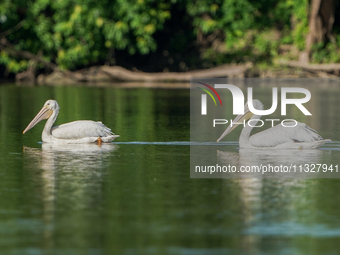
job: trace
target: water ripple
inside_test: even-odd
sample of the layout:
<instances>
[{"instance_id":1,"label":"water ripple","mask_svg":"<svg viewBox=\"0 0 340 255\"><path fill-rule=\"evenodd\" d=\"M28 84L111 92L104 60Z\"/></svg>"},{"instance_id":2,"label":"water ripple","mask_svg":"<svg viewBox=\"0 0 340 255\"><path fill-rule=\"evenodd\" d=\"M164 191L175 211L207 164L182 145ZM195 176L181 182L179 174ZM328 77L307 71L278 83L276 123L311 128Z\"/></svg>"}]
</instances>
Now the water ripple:
<instances>
[{"instance_id":1,"label":"water ripple","mask_svg":"<svg viewBox=\"0 0 340 255\"><path fill-rule=\"evenodd\" d=\"M211 146L211 145L215 146L238 145L238 142L234 141L226 142L218 142L220 143L214 142L197 142L183 141L179 141L159 142L147 142L137 141L133 141L131 142L114 142L114 144L119 145L123 145L125 144L130 145L134 144L139 145L180 145L193 146L191 145L200 146Z\"/></svg>"},{"instance_id":2,"label":"water ripple","mask_svg":"<svg viewBox=\"0 0 340 255\"><path fill-rule=\"evenodd\" d=\"M340 237L340 228L329 228L325 225L317 224L309 226L293 222L283 222L276 224L277 223L269 224L261 224L253 226L247 229L244 234L250 235L271 236L288 236L286 237L309 236L318 238L331 237Z\"/></svg>"}]
</instances>

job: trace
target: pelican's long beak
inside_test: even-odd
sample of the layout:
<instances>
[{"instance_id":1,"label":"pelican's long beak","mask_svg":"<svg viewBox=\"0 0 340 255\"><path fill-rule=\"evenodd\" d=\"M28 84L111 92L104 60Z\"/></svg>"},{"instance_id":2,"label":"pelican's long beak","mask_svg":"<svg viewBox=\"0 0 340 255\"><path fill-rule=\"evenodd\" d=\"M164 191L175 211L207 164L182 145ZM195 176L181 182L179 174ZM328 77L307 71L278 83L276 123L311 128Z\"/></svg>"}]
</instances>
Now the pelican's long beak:
<instances>
[{"instance_id":1,"label":"pelican's long beak","mask_svg":"<svg viewBox=\"0 0 340 255\"><path fill-rule=\"evenodd\" d=\"M49 109L48 107L44 106L34 118L29 124L23 132L23 134L24 134L42 120L47 119L52 115L53 111L54 110Z\"/></svg>"},{"instance_id":2,"label":"pelican's long beak","mask_svg":"<svg viewBox=\"0 0 340 255\"><path fill-rule=\"evenodd\" d=\"M254 114L248 110L245 114L241 114L236 117L223 133L217 141L218 143L221 140L228 134L233 130L241 123L245 120L247 120L253 116ZM234 124L235 123L237 124Z\"/></svg>"}]
</instances>

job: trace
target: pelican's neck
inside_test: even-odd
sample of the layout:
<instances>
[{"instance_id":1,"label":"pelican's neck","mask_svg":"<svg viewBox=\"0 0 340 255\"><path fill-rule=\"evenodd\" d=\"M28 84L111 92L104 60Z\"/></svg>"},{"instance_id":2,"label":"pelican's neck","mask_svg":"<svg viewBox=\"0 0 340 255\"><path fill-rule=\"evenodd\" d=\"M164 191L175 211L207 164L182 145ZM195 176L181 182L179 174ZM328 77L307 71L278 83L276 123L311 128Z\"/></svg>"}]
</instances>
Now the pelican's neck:
<instances>
[{"instance_id":1,"label":"pelican's neck","mask_svg":"<svg viewBox=\"0 0 340 255\"><path fill-rule=\"evenodd\" d=\"M55 122L59 112L59 109L56 109L55 111L54 109L52 114L46 122L46 123L43 130L42 135L42 140L43 142L47 142L51 140L52 139L52 135L51 130L54 123Z\"/></svg>"},{"instance_id":2,"label":"pelican's neck","mask_svg":"<svg viewBox=\"0 0 340 255\"><path fill-rule=\"evenodd\" d=\"M254 146L250 143L249 138L250 138L250 134L254 126L256 126L257 122L260 120L261 116L262 115L253 115L249 120L248 122L251 121L251 127L247 122L246 124L242 131L240 135L239 142L239 147L242 148L253 148Z\"/></svg>"}]
</instances>

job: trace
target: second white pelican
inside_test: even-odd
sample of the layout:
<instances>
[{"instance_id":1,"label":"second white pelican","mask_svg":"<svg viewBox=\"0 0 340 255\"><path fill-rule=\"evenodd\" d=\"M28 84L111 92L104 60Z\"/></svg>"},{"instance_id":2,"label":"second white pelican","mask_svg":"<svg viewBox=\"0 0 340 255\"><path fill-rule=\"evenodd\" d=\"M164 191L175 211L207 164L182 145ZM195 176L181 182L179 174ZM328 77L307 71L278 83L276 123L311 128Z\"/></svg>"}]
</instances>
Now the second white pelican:
<instances>
[{"instance_id":1,"label":"second white pelican","mask_svg":"<svg viewBox=\"0 0 340 255\"><path fill-rule=\"evenodd\" d=\"M64 124L58 126L52 127L58 115L60 109L57 101L53 100L47 100L43 107L35 117L29 124L23 132L24 134L42 120L48 119L43 130L42 135L42 141L47 143L64 144L95 143L95 142L99 144L113 141L113 140L119 136L112 133L110 129L101 122L97 122L88 120L76 121Z\"/></svg>"},{"instance_id":2,"label":"second white pelican","mask_svg":"<svg viewBox=\"0 0 340 255\"><path fill-rule=\"evenodd\" d=\"M296 126L284 127L280 124L268 129L251 136L250 135L253 128L246 124L240 135L239 142L239 148L262 148L266 149L270 148L277 149L309 149L318 148L326 142L331 140L322 138L317 132L305 124L297 122ZM261 117L260 115L255 115L248 109L248 103L245 104L245 113L237 116L233 121L233 123L239 123L249 119L252 120L252 126L255 126ZM218 142L238 126L239 124L229 125L227 128L217 141ZM254 108L258 110L263 110L263 104L258 100L254 98L253 103ZM285 124L289 126L289 121Z\"/></svg>"}]
</instances>

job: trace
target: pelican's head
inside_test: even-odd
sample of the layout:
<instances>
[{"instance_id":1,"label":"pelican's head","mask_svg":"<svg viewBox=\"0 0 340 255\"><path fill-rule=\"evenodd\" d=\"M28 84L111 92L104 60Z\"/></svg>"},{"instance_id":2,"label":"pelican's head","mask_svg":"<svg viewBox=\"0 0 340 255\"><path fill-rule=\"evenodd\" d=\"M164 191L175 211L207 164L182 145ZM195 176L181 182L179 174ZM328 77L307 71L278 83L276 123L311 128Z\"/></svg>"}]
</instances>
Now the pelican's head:
<instances>
[{"instance_id":1,"label":"pelican's head","mask_svg":"<svg viewBox=\"0 0 340 255\"><path fill-rule=\"evenodd\" d=\"M263 110L263 104L257 99L253 99L252 102L253 107L258 110ZM250 112L248 104L248 101L245 105L245 115L248 112Z\"/></svg>"},{"instance_id":2,"label":"pelican's head","mask_svg":"<svg viewBox=\"0 0 340 255\"><path fill-rule=\"evenodd\" d=\"M46 101L43 107L44 109L44 107L48 109L53 111L58 110L59 110L60 107L59 106L56 100L54 100L50 99Z\"/></svg>"},{"instance_id":3,"label":"pelican's head","mask_svg":"<svg viewBox=\"0 0 340 255\"><path fill-rule=\"evenodd\" d=\"M35 126L36 124L42 120L47 119L51 116L54 111L59 111L59 106L56 100L47 100L42 108L39 112L29 124L23 132L24 135L28 130L29 130Z\"/></svg>"},{"instance_id":4,"label":"pelican's head","mask_svg":"<svg viewBox=\"0 0 340 255\"><path fill-rule=\"evenodd\" d=\"M236 123L237 121L237 124L233 124L233 125L230 124L217 141L218 142L221 140L228 134L233 130L241 123L245 120L247 120L251 118L254 115L250 110L247 102L244 107L244 114L241 114L236 117L232 122L232 123ZM253 100L252 101L253 107L258 110L263 110L263 105L259 100L255 99Z\"/></svg>"}]
</instances>

